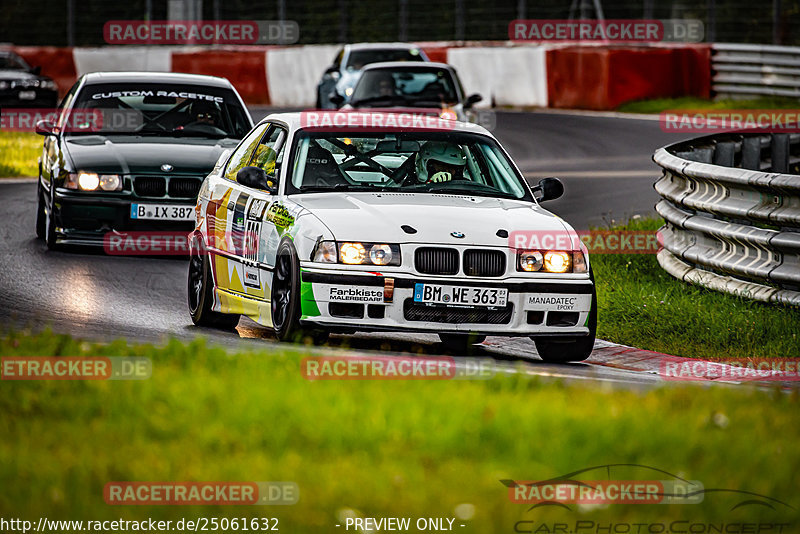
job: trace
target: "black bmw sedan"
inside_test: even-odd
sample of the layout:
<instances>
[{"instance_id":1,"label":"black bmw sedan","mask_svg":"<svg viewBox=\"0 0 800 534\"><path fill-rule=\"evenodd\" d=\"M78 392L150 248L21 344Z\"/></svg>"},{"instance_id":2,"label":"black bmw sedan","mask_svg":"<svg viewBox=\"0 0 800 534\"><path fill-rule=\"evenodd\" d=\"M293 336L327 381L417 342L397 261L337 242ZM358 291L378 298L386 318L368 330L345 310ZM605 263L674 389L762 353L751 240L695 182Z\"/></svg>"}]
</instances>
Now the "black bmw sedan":
<instances>
[{"instance_id":1,"label":"black bmw sedan","mask_svg":"<svg viewBox=\"0 0 800 534\"><path fill-rule=\"evenodd\" d=\"M56 122L40 121L35 130L45 137L39 168L38 203L36 233L51 249L61 245L80 244L102 246L110 233L114 235L140 231L189 231L193 226L195 201L202 181L225 151L235 147L252 126L252 120L241 98L227 79L185 73L88 73L77 81L60 104Z\"/></svg>"},{"instance_id":2,"label":"black bmw sedan","mask_svg":"<svg viewBox=\"0 0 800 534\"><path fill-rule=\"evenodd\" d=\"M53 80L40 74L40 67L31 67L19 56L13 52L0 50L0 109L10 107L49 108L55 107L58 97L58 87Z\"/></svg>"}]
</instances>

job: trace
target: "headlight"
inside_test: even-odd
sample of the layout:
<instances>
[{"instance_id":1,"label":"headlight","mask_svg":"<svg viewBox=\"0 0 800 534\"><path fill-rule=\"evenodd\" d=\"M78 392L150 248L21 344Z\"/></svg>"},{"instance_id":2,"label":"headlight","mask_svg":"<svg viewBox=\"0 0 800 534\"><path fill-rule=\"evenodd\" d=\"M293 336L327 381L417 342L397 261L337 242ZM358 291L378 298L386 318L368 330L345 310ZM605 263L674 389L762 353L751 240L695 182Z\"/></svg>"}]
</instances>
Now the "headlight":
<instances>
[{"instance_id":1,"label":"headlight","mask_svg":"<svg viewBox=\"0 0 800 534\"><path fill-rule=\"evenodd\" d=\"M522 251L518 256L519 259L518 264L518 269L522 271L531 272L538 271L543 266L543 257L541 252L537 250L532 251Z\"/></svg>"},{"instance_id":2,"label":"headlight","mask_svg":"<svg viewBox=\"0 0 800 534\"><path fill-rule=\"evenodd\" d=\"M339 250L341 262L347 264L359 264L363 263L367 256L365 247L360 243L342 243Z\"/></svg>"},{"instance_id":3,"label":"headlight","mask_svg":"<svg viewBox=\"0 0 800 534\"><path fill-rule=\"evenodd\" d=\"M116 191L122 189L122 182L120 176L115 174L110 174L106 175L101 175L99 183L101 189L105 191Z\"/></svg>"},{"instance_id":4,"label":"headlight","mask_svg":"<svg viewBox=\"0 0 800 534\"><path fill-rule=\"evenodd\" d=\"M538 272L561 273L573 272L578 273L583 273L587 272L587 265L585 255L580 251L564 251L550 250L546 251L532 250L520 250L517 254L517 271L524 272Z\"/></svg>"},{"instance_id":5,"label":"headlight","mask_svg":"<svg viewBox=\"0 0 800 534\"><path fill-rule=\"evenodd\" d=\"M388 244L378 244L372 246L370 250L369 255L371 262L376 265L387 265L391 262L393 255L391 248Z\"/></svg>"},{"instance_id":6,"label":"headlight","mask_svg":"<svg viewBox=\"0 0 800 534\"><path fill-rule=\"evenodd\" d=\"M122 179L120 175L114 174L107 174L99 175L95 173L84 171L80 171L77 173L70 173L67 178L64 185L64 188L87 191L94 191L98 189L105 191L117 191L122 190Z\"/></svg>"},{"instance_id":7,"label":"headlight","mask_svg":"<svg viewBox=\"0 0 800 534\"><path fill-rule=\"evenodd\" d=\"M55 82L51 80L42 80L40 84L41 87L45 89L57 89L57 86Z\"/></svg>"},{"instance_id":8,"label":"headlight","mask_svg":"<svg viewBox=\"0 0 800 534\"><path fill-rule=\"evenodd\" d=\"M374 265L378 266L395 265L400 265L400 250L399 245L378 243L346 242L322 241L316 247L312 255L313 261L321 263L341 263L351 265Z\"/></svg>"},{"instance_id":9,"label":"headlight","mask_svg":"<svg viewBox=\"0 0 800 534\"><path fill-rule=\"evenodd\" d=\"M0 81L0 90L3 90L8 88L10 84L6 81Z\"/></svg>"},{"instance_id":10,"label":"headlight","mask_svg":"<svg viewBox=\"0 0 800 534\"><path fill-rule=\"evenodd\" d=\"M559 251L547 251L544 255L544 263L543 267L545 271L555 273L563 273L571 271L572 257L569 252Z\"/></svg>"},{"instance_id":11,"label":"headlight","mask_svg":"<svg viewBox=\"0 0 800 534\"><path fill-rule=\"evenodd\" d=\"M95 190L99 186L100 180L98 175L93 173L89 173L81 172L78 176L78 185L81 190Z\"/></svg>"}]
</instances>

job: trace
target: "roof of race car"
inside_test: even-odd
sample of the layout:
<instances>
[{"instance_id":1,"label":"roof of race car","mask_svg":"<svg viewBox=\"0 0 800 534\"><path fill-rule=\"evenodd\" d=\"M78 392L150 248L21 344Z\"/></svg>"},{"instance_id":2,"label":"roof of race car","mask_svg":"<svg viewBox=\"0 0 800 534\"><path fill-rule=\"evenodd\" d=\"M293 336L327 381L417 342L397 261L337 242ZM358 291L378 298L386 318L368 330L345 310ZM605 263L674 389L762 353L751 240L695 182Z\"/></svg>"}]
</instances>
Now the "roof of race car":
<instances>
[{"instance_id":1,"label":"roof of race car","mask_svg":"<svg viewBox=\"0 0 800 534\"><path fill-rule=\"evenodd\" d=\"M87 84L102 83L127 83L131 82L148 83L168 83L185 84L223 88L232 88L231 83L225 78L213 76L181 73L159 72L92 72L84 75L84 79Z\"/></svg>"},{"instance_id":2,"label":"roof of race car","mask_svg":"<svg viewBox=\"0 0 800 534\"><path fill-rule=\"evenodd\" d=\"M380 43L373 43L364 42L360 43L355 43L344 45L351 50L380 49L404 49L411 50L415 49L419 50L421 47L414 44L400 42Z\"/></svg>"},{"instance_id":3,"label":"roof of race car","mask_svg":"<svg viewBox=\"0 0 800 534\"><path fill-rule=\"evenodd\" d=\"M431 123L426 121L424 125L405 124L394 127L379 127L375 124L384 124L389 117L396 118L399 113L392 113L321 110L311 110L299 112L277 113L271 114L262 119L259 124L268 121L279 121L284 123L292 130L318 130L332 131L331 123L320 120L324 115L343 117L342 122L349 125L356 124L352 128L348 126L338 126L334 128L343 132L352 131L370 131L374 132L383 130L388 131L450 131L480 134L494 138L490 132L481 126L476 124L451 120L445 120L437 121L442 127L431 127ZM376 121L370 119L377 116L382 120Z\"/></svg>"}]
</instances>

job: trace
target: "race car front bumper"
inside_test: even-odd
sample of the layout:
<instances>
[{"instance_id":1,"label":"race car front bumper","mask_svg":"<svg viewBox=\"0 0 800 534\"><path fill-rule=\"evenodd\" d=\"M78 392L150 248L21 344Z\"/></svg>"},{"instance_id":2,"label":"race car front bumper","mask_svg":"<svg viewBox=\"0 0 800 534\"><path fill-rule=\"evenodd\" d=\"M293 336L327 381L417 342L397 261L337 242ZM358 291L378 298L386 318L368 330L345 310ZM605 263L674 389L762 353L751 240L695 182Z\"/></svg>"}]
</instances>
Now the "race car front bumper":
<instances>
[{"instance_id":1,"label":"race car front bumper","mask_svg":"<svg viewBox=\"0 0 800 534\"><path fill-rule=\"evenodd\" d=\"M307 264L301 268L301 323L341 332L364 331L391 331L396 330L439 333L471 333L510 336L574 336L589 335L588 319L592 304L593 282L588 278L553 278L532 280L519 277L503 279L478 279L422 277L407 273L395 275L362 272L344 272L313 268ZM414 300L416 284L433 284L474 288L504 288L508 290L507 304L503 307L423 304Z\"/></svg>"}]
</instances>

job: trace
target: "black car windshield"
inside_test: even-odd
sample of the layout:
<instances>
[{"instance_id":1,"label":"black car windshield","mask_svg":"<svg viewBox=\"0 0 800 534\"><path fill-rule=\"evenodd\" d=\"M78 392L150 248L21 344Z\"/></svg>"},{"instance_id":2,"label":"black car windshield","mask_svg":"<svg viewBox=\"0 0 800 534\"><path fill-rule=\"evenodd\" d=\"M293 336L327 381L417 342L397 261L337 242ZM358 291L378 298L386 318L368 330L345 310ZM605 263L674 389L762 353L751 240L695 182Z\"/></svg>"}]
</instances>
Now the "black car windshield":
<instances>
[{"instance_id":1,"label":"black car windshield","mask_svg":"<svg viewBox=\"0 0 800 534\"><path fill-rule=\"evenodd\" d=\"M21 70L28 71L29 69L28 65L19 57L13 54L0 54L0 70Z\"/></svg>"},{"instance_id":2,"label":"black car windshield","mask_svg":"<svg viewBox=\"0 0 800 534\"><path fill-rule=\"evenodd\" d=\"M72 109L76 118L69 121L71 134L134 134L176 137L241 138L252 128L244 109L234 92L228 89L195 85L131 83L93 84L83 87L77 96Z\"/></svg>"},{"instance_id":3,"label":"black car windshield","mask_svg":"<svg viewBox=\"0 0 800 534\"><path fill-rule=\"evenodd\" d=\"M346 66L347 70L359 70L368 64L380 62L399 61L423 61L419 50L414 48L410 49L401 48L397 49L372 49L351 51L348 58Z\"/></svg>"},{"instance_id":4,"label":"black car windshield","mask_svg":"<svg viewBox=\"0 0 800 534\"><path fill-rule=\"evenodd\" d=\"M345 133L341 132L325 133L300 131L295 144L291 180L286 190L290 194L296 193L384 191L482 196L499 198L533 200L530 191L504 152L494 140L483 135L455 132Z\"/></svg>"},{"instance_id":5,"label":"black car windshield","mask_svg":"<svg viewBox=\"0 0 800 534\"><path fill-rule=\"evenodd\" d=\"M423 67L415 68L411 67L398 69L381 68L365 70L355 88L351 101L352 106L368 107L394 105L437 105L458 103L458 98L454 81L451 73L447 69Z\"/></svg>"}]
</instances>

